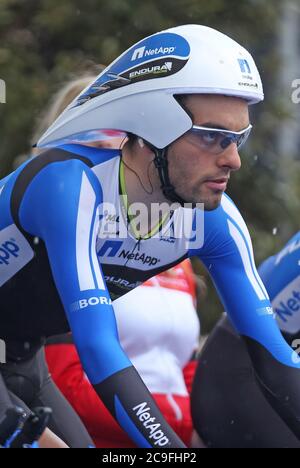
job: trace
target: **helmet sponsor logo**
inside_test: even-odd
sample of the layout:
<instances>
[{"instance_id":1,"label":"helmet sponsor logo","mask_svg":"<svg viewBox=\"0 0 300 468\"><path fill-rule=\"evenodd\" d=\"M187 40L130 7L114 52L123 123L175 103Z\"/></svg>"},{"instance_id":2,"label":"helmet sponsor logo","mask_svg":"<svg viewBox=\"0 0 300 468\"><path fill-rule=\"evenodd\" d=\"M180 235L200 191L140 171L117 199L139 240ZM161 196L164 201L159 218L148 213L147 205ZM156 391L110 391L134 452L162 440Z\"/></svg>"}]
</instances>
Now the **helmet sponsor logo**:
<instances>
[{"instance_id":1,"label":"helmet sponsor logo","mask_svg":"<svg viewBox=\"0 0 300 468\"><path fill-rule=\"evenodd\" d=\"M253 76L251 68L247 59L237 59L241 71L243 80L238 83L238 85L242 87L253 88L257 89L260 87L259 86L257 82L253 83Z\"/></svg>"},{"instance_id":2,"label":"helmet sponsor logo","mask_svg":"<svg viewBox=\"0 0 300 468\"><path fill-rule=\"evenodd\" d=\"M133 46L110 66L102 72L93 84L83 93L79 96L71 108L82 105L94 98L113 90L132 84L139 81L168 76L177 73L185 66L189 59L190 55L190 46L187 40L178 34L170 33L162 33L149 37L137 45Z\"/></svg>"},{"instance_id":3,"label":"helmet sponsor logo","mask_svg":"<svg viewBox=\"0 0 300 468\"><path fill-rule=\"evenodd\" d=\"M171 62L165 62L165 64L160 66L160 65L144 68L137 70L133 71L135 72L130 73L129 77L132 79L142 76L148 75L153 74L151 75L160 74L167 74L167 73L172 71L173 63Z\"/></svg>"},{"instance_id":4,"label":"helmet sponsor logo","mask_svg":"<svg viewBox=\"0 0 300 468\"><path fill-rule=\"evenodd\" d=\"M170 55L174 53L176 49L176 47L161 47L153 49L146 49L146 45L134 51L132 56L131 61L136 61L134 60L140 59L144 57L152 57L158 55Z\"/></svg>"},{"instance_id":5,"label":"helmet sponsor logo","mask_svg":"<svg viewBox=\"0 0 300 468\"><path fill-rule=\"evenodd\" d=\"M245 59L238 59L238 62L242 73L248 74L252 74L250 66L247 60Z\"/></svg>"},{"instance_id":6,"label":"helmet sponsor logo","mask_svg":"<svg viewBox=\"0 0 300 468\"><path fill-rule=\"evenodd\" d=\"M256 88L257 90L258 86L259 88L258 83L241 82L240 83L239 81L238 85L241 86L252 88Z\"/></svg>"}]
</instances>

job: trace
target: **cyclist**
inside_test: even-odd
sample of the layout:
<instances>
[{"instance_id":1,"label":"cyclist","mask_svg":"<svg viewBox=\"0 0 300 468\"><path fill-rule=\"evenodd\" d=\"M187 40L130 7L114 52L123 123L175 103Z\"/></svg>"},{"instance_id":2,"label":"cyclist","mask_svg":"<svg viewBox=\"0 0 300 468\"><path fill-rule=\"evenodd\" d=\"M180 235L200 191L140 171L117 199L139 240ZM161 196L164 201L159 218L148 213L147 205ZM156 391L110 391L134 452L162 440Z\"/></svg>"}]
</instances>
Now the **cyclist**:
<instances>
[{"instance_id":1,"label":"cyclist","mask_svg":"<svg viewBox=\"0 0 300 468\"><path fill-rule=\"evenodd\" d=\"M196 360L188 361L197 347L199 327L195 309L195 279L188 259L175 267L149 280L142 286L114 303L114 311L116 316L121 345L134 365L156 401L160 410L167 421L187 446L191 444L192 424L190 410L190 397L191 385L195 370ZM82 419L93 439L96 447L134 447L134 445L110 415L91 386L84 372L70 334L56 336L50 339L46 348L47 361L51 377ZM45 131L78 94L95 80L96 76L84 76L65 84L53 100L34 134L40 136L41 130ZM85 145L106 148L119 148L126 142L124 137L116 139L114 135L119 133L110 130L106 135L102 130L96 134L101 137L100 141L84 141ZM146 341L142 331L147 325L147 337ZM198 287L202 294L204 284Z\"/></svg>"},{"instance_id":2,"label":"cyclist","mask_svg":"<svg viewBox=\"0 0 300 468\"><path fill-rule=\"evenodd\" d=\"M256 381L251 360L246 347L235 331L226 314L217 324L200 354L192 395L192 411L195 427L208 447L231 447L300 448L299 441L270 405ZM260 266L259 271L270 296L278 324L285 338L295 349L299 349L300 327L300 269L299 262L300 232L294 236L280 252L269 258ZM271 366L271 371L278 373L279 380L282 369ZM286 392L284 396L288 404L291 392ZM282 391L278 379L278 392ZM287 377L293 380L293 374Z\"/></svg>"},{"instance_id":3,"label":"cyclist","mask_svg":"<svg viewBox=\"0 0 300 468\"><path fill-rule=\"evenodd\" d=\"M71 328L83 367L96 391L109 410L137 445L145 447L183 447L182 443L164 421L148 391L120 345L111 301L131 290L141 283L190 256L197 255L211 273L227 311L249 348L257 372L278 412L287 419L294 432L299 435L299 406L300 366L295 360L293 351L284 340L275 322L269 298L255 268L250 238L245 223L232 201L224 194L230 174L240 168L239 149L251 132L247 107L264 99L260 77L251 55L235 41L212 29L196 25L187 25L158 33L134 45L107 68L63 113L40 139L39 145L52 147L1 181L0 208L2 215L0 223L1 263L1 337L8 342L17 343L16 349L36 351L43 337L66 332ZM97 129L122 130L130 135L122 151L103 150L70 143ZM154 203L164 203L157 212L148 214ZM275 392L279 381L284 394ZM288 404L285 399L287 390L290 395ZM186 201L192 205L183 208Z\"/></svg>"}]
</instances>

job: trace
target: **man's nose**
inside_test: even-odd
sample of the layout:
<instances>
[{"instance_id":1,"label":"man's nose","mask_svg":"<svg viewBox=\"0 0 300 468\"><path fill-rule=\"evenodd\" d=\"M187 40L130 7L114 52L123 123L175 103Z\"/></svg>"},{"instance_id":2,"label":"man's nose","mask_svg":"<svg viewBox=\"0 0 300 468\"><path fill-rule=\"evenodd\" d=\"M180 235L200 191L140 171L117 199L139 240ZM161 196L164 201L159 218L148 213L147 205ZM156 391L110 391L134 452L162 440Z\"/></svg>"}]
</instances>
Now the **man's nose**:
<instances>
[{"instance_id":1,"label":"man's nose","mask_svg":"<svg viewBox=\"0 0 300 468\"><path fill-rule=\"evenodd\" d=\"M228 168L232 171L236 171L240 169L241 167L241 161L240 157L236 143L231 143L226 150L221 153L218 158L217 162L219 167L224 167Z\"/></svg>"}]
</instances>

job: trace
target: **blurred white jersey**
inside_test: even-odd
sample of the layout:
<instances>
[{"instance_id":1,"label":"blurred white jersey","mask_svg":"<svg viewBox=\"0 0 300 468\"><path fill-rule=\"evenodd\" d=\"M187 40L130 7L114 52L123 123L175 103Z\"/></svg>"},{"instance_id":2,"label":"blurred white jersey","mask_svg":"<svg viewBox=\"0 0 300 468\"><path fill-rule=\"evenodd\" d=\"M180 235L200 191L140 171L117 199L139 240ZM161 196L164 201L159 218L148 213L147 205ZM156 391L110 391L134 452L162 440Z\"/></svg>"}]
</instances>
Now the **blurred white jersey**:
<instances>
[{"instance_id":1,"label":"blurred white jersey","mask_svg":"<svg viewBox=\"0 0 300 468\"><path fill-rule=\"evenodd\" d=\"M188 395L182 371L198 346L200 326L195 307L195 285L193 281L192 270L188 260L176 267L149 280L142 286L115 301L114 306L121 344L151 393L168 394L174 394L184 396Z\"/></svg>"}]
</instances>

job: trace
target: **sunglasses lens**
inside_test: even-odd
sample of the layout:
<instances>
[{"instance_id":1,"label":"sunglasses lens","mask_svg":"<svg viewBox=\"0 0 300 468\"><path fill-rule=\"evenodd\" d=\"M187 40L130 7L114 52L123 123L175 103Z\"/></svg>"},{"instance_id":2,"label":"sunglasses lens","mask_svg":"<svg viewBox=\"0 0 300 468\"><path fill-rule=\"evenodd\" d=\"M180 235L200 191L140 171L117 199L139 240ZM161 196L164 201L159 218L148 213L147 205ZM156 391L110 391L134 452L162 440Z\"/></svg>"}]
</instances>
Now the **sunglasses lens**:
<instances>
[{"instance_id":1,"label":"sunglasses lens","mask_svg":"<svg viewBox=\"0 0 300 468\"><path fill-rule=\"evenodd\" d=\"M227 136L221 140L220 145L222 149L223 150L224 150L234 141L231 137Z\"/></svg>"},{"instance_id":2,"label":"sunglasses lens","mask_svg":"<svg viewBox=\"0 0 300 468\"><path fill-rule=\"evenodd\" d=\"M251 132L251 128L250 128L241 135L239 137L237 141L237 148L240 149L246 142Z\"/></svg>"},{"instance_id":3,"label":"sunglasses lens","mask_svg":"<svg viewBox=\"0 0 300 468\"><path fill-rule=\"evenodd\" d=\"M232 132L225 132L220 129L212 129L201 127L194 126L187 134L191 142L196 145L200 148L212 154L219 154L227 148L233 143L236 143L238 150L245 143L249 136L251 131L251 127L246 130L241 134L236 133Z\"/></svg>"}]
</instances>

